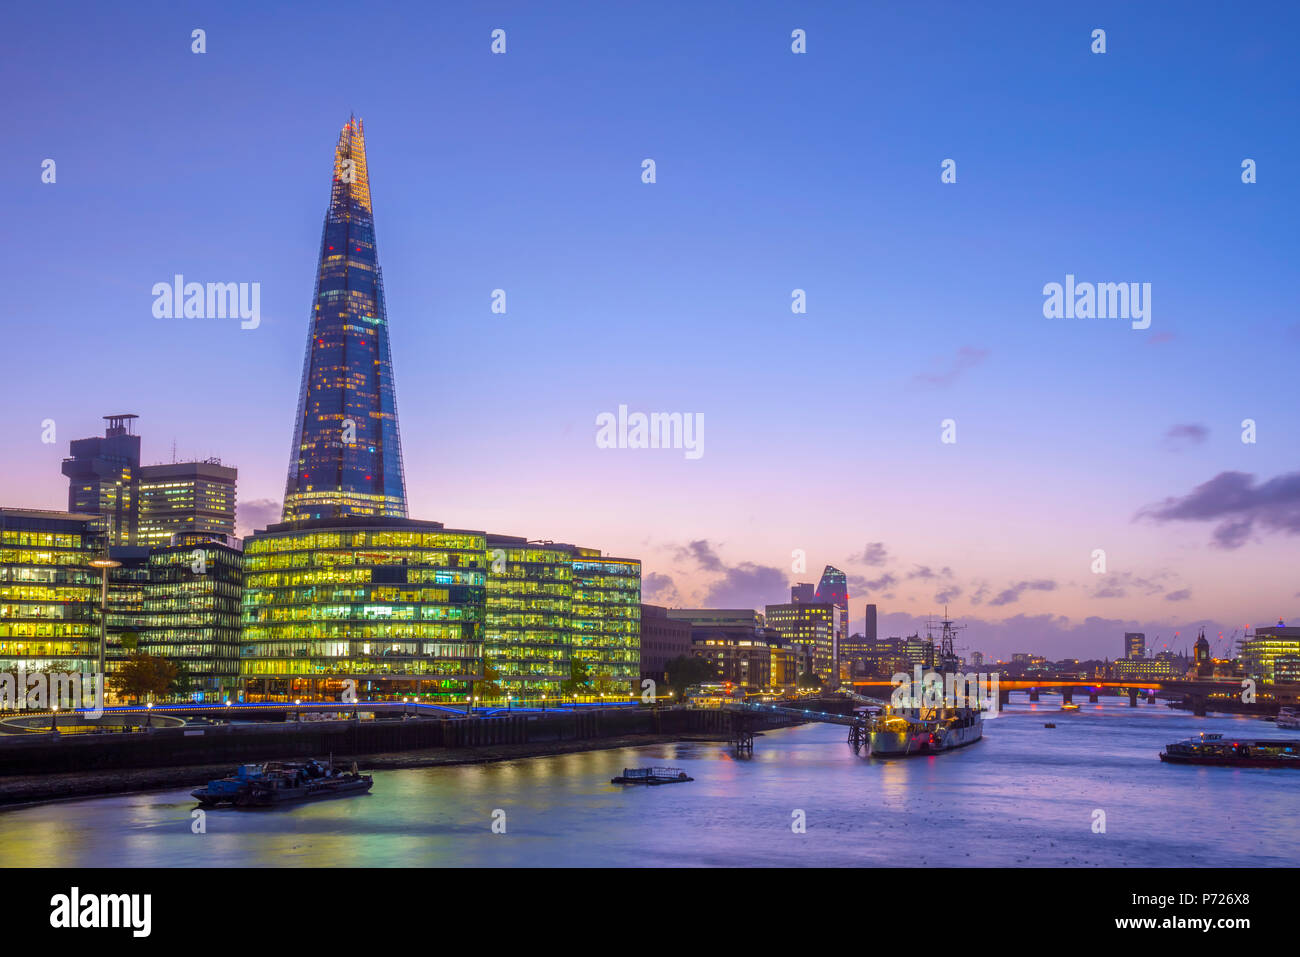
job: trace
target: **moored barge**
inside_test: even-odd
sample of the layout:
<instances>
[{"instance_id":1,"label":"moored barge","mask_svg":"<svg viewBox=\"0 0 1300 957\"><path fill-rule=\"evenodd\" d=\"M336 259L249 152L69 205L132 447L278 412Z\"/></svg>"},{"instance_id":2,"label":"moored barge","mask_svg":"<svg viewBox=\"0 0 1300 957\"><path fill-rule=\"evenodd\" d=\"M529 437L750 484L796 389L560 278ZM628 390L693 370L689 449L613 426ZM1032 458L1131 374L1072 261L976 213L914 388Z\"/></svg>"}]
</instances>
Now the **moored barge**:
<instances>
[{"instance_id":1,"label":"moored barge","mask_svg":"<svg viewBox=\"0 0 1300 957\"><path fill-rule=\"evenodd\" d=\"M360 773L354 763L350 771L343 771L314 760L303 764L279 762L243 765L227 777L210 781L206 787L198 788L191 792L203 807L231 806L237 808L263 807L329 797L365 793L373 786L373 776Z\"/></svg>"},{"instance_id":2,"label":"moored barge","mask_svg":"<svg viewBox=\"0 0 1300 957\"><path fill-rule=\"evenodd\" d=\"M694 780L682 770L677 768L652 767L654 768L623 768L623 774L610 780L612 784L631 784L654 785L688 782Z\"/></svg>"}]
</instances>

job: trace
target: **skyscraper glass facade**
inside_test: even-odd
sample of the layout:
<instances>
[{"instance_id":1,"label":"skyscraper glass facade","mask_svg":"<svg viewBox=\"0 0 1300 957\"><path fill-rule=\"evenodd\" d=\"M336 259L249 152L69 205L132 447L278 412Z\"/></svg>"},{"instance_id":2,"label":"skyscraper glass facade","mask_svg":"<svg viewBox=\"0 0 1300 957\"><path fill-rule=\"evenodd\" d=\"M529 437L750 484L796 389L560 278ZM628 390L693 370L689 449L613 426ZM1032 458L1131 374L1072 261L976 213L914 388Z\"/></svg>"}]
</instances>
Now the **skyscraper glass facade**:
<instances>
[{"instance_id":1,"label":"skyscraper glass facade","mask_svg":"<svg viewBox=\"0 0 1300 957\"><path fill-rule=\"evenodd\" d=\"M377 255L363 126L355 117L342 130L335 151L331 198L324 225L283 509L283 521L353 515L406 517L407 509L383 283Z\"/></svg>"}]
</instances>

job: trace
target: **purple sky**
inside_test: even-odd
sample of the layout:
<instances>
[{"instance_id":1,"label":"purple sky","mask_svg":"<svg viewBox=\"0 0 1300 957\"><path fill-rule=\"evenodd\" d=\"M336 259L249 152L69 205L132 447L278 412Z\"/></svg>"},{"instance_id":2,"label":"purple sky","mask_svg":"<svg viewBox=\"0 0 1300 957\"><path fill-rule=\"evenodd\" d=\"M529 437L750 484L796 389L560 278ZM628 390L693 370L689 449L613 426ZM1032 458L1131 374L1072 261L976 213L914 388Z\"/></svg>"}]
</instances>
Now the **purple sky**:
<instances>
[{"instance_id":1,"label":"purple sky","mask_svg":"<svg viewBox=\"0 0 1300 957\"><path fill-rule=\"evenodd\" d=\"M1167 10L1101 2L1083 14L1033 3L826 10L756 2L743 13L679 3L590 15L590 6L501 4L486 12L384 4L353 29L353 5L285 4L274 9L81 4L11 10L0 69L11 96L4 157L5 407L0 502L63 508L66 442L98 431L103 413L137 412L147 460L216 455L239 468L245 527L278 517L333 145L351 111L365 120L412 516L464 527L588 544L644 560L647 601L762 607L832 563L849 572L855 628L869 599L879 605L886 635L948 604L973 650L1117 656L1125 629L1189 644L1203 620L1213 636L1295 614L1300 520L1297 263L1296 7L1263 3L1247 17L1210 2ZM261 282L262 325L152 317L150 288L179 272L196 281ZM596 415L629 409L704 414L706 452L596 448ZM1044 284L1081 281L1151 283L1151 323L1043 317ZM489 52L495 27L508 30L508 53ZM808 53L790 52L793 28L807 30ZM1095 27L1107 29L1107 53L1089 52ZM943 159L957 160L957 183L939 182ZM791 290L806 290L807 314L791 313ZM507 314L489 311L495 288L507 290ZM207 53L191 53L193 28L206 29ZM1258 182L1241 182L1242 159L1256 160ZM642 183L642 159L656 160L657 183ZM57 182L40 182L44 159L57 160ZM43 420L56 421L57 443L40 443ZM940 442L943 420L956 420L956 443ZM1106 550L1107 574L1093 574L1094 549ZM1242 443L1242 420L1255 420L1257 442Z\"/></svg>"}]
</instances>

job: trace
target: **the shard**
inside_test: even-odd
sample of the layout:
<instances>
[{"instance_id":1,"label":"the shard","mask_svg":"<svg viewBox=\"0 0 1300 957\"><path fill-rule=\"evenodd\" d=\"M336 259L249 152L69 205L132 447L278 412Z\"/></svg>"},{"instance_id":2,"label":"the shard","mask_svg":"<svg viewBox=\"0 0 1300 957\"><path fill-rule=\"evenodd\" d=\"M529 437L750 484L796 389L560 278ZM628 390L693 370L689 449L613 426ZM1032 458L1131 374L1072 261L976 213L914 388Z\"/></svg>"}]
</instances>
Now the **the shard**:
<instances>
[{"instance_id":1,"label":"the shard","mask_svg":"<svg viewBox=\"0 0 1300 957\"><path fill-rule=\"evenodd\" d=\"M335 151L330 202L324 224L283 508L284 521L353 515L406 517L406 497L382 277L378 262L362 122L354 117L343 127Z\"/></svg>"}]
</instances>

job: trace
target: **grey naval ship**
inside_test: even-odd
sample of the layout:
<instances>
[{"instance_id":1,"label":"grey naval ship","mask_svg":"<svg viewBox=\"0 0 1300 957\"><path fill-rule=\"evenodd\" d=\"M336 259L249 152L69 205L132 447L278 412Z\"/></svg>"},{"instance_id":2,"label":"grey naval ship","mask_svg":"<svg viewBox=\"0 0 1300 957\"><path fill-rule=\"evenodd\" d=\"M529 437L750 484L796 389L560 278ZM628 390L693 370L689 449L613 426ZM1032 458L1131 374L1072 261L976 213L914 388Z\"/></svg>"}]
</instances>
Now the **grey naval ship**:
<instances>
[{"instance_id":1,"label":"grey naval ship","mask_svg":"<svg viewBox=\"0 0 1300 957\"><path fill-rule=\"evenodd\" d=\"M977 701L975 706L887 707L874 717L868 726L869 754L874 757L898 757L935 754L959 748L979 741L982 737L983 716ZM942 621L941 651L938 672L941 676L959 672L959 661L952 648L956 630L952 620L945 617ZM920 696L920 690L913 688L913 694Z\"/></svg>"}]
</instances>

